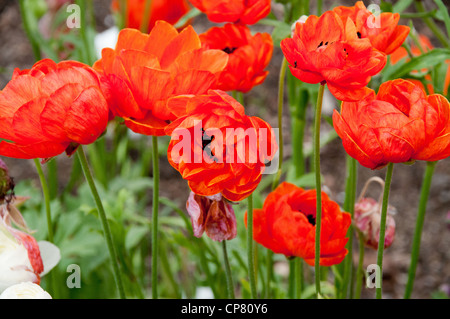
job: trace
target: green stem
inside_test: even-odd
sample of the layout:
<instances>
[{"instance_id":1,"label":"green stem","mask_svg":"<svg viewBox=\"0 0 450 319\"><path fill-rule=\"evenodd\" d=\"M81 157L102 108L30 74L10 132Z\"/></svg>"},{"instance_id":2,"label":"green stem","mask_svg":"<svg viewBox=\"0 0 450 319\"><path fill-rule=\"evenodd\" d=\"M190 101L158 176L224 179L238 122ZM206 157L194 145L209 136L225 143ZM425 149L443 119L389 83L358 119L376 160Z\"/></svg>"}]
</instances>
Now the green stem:
<instances>
[{"instance_id":1,"label":"green stem","mask_svg":"<svg viewBox=\"0 0 450 319\"><path fill-rule=\"evenodd\" d=\"M320 283L320 246L321 224L322 203L321 188L320 158L320 130L321 114L324 91L325 85L320 83L316 108L314 130L314 167L315 171L316 191L316 221L315 244L315 284L317 297L318 299L321 292Z\"/></svg>"},{"instance_id":2,"label":"green stem","mask_svg":"<svg viewBox=\"0 0 450 319\"><path fill-rule=\"evenodd\" d=\"M387 167L383 197L381 216L379 237L377 257L377 264L379 268L379 274L376 275L380 277L379 283L380 283L379 287L376 287L376 299L382 299L382 273L383 254L384 250L387 213L389 198L390 187L392 179L393 169L393 163L389 163Z\"/></svg>"},{"instance_id":3,"label":"green stem","mask_svg":"<svg viewBox=\"0 0 450 319\"><path fill-rule=\"evenodd\" d=\"M282 122L283 109L284 99L284 88L285 78L287 66L287 61L284 57L281 66L279 75L278 98L278 118L279 140L279 162L277 174L275 176L272 186L272 191L278 186L280 179L282 171L283 157L283 145Z\"/></svg>"},{"instance_id":4,"label":"green stem","mask_svg":"<svg viewBox=\"0 0 450 319\"><path fill-rule=\"evenodd\" d=\"M417 218L413 242L408 278L404 298L409 299L412 293L416 271L420 250L421 237L424 221L426 210L427 203L430 191L431 184L436 162L427 162L427 165L421 191Z\"/></svg>"},{"instance_id":5,"label":"green stem","mask_svg":"<svg viewBox=\"0 0 450 319\"><path fill-rule=\"evenodd\" d=\"M249 279L251 291L251 295L252 299L257 299L256 286L255 270L254 263L254 257L253 224L253 195L251 194L248 198L247 226L248 229L247 238L248 265Z\"/></svg>"},{"instance_id":6,"label":"green stem","mask_svg":"<svg viewBox=\"0 0 450 319\"><path fill-rule=\"evenodd\" d=\"M153 152L152 156L153 160L153 200L152 223L152 272L151 270L152 278L152 299L158 299L157 285L157 281L158 275L157 268L158 264L157 260L158 252L158 221L159 199L159 162L158 145L158 141L157 136L152 136L152 142Z\"/></svg>"},{"instance_id":7,"label":"green stem","mask_svg":"<svg viewBox=\"0 0 450 319\"><path fill-rule=\"evenodd\" d=\"M303 260L300 258L295 258L295 280L296 278L295 287L295 296L294 294L295 299L299 299L301 298L301 294L303 290L303 280L304 282L303 273Z\"/></svg>"},{"instance_id":8,"label":"green stem","mask_svg":"<svg viewBox=\"0 0 450 319\"><path fill-rule=\"evenodd\" d=\"M40 60L41 58L41 53L39 43L36 39L29 20L25 3L25 0L19 0L20 12L21 12L22 20L25 32L29 40L32 47L33 53L36 61Z\"/></svg>"},{"instance_id":9,"label":"green stem","mask_svg":"<svg viewBox=\"0 0 450 319\"><path fill-rule=\"evenodd\" d=\"M85 55L86 53L86 58L84 62L89 65L93 65L95 61L92 44L89 38L87 30L88 30L88 24L86 20L87 9L85 0L77 0L76 2L80 7L81 17L80 15L81 20L80 35L83 42L83 47Z\"/></svg>"},{"instance_id":10,"label":"green stem","mask_svg":"<svg viewBox=\"0 0 450 319\"><path fill-rule=\"evenodd\" d=\"M54 242L53 229L51 213L50 200L50 194L48 185L40 163L38 159L34 159L35 164L40 180L44 197L45 206L46 212L47 223L48 233L48 237L49 241L53 243Z\"/></svg>"},{"instance_id":11,"label":"green stem","mask_svg":"<svg viewBox=\"0 0 450 319\"><path fill-rule=\"evenodd\" d=\"M350 213L352 221L354 214L354 209L356 197L357 171L357 165L356 160L347 155L348 173L347 183L346 188L346 200L347 200L344 204L345 210ZM353 286L353 281L351 276L353 265L352 246L353 248L353 228L351 224L346 235L350 236L346 247L348 251L344 264L344 274L342 294L341 297L346 298L349 285Z\"/></svg>"},{"instance_id":12,"label":"green stem","mask_svg":"<svg viewBox=\"0 0 450 319\"><path fill-rule=\"evenodd\" d=\"M97 207L98 212L103 229L104 235L111 260L113 268L113 272L119 294L121 299L125 299L125 295L124 290L123 283L118 263L118 259L110 228L104 208L99 195L92 175L88 164L87 159L82 146L80 145L78 148L77 153L81 166L87 182L90 188L93 197Z\"/></svg>"},{"instance_id":13,"label":"green stem","mask_svg":"<svg viewBox=\"0 0 450 319\"><path fill-rule=\"evenodd\" d=\"M142 18L140 27L140 31L143 33L148 33L149 24L151 12L151 6L152 0L146 0L145 3L145 7Z\"/></svg>"},{"instance_id":14,"label":"green stem","mask_svg":"<svg viewBox=\"0 0 450 319\"><path fill-rule=\"evenodd\" d=\"M272 297L271 288L271 284L273 276L273 251L271 250L267 250L266 262L267 266L267 290L266 288L267 294L267 299L269 299Z\"/></svg>"},{"instance_id":15,"label":"green stem","mask_svg":"<svg viewBox=\"0 0 450 319\"><path fill-rule=\"evenodd\" d=\"M226 275L227 285L227 296L230 300L235 298L234 291L232 275L227 251L226 240L222 240L222 246L225 264Z\"/></svg>"},{"instance_id":16,"label":"green stem","mask_svg":"<svg viewBox=\"0 0 450 319\"><path fill-rule=\"evenodd\" d=\"M434 34L444 47L450 48L450 43L445 35L436 24L432 18L428 17L423 17L422 19L429 28ZM426 11L422 2L422 0L416 0L415 3L416 8L419 13L425 13Z\"/></svg>"},{"instance_id":17,"label":"green stem","mask_svg":"<svg viewBox=\"0 0 450 319\"><path fill-rule=\"evenodd\" d=\"M358 235L359 241L359 255L357 272L356 293L356 299L360 299L361 295L362 285L362 279L364 276L363 268L364 254L364 240L363 236L360 232Z\"/></svg>"},{"instance_id":18,"label":"green stem","mask_svg":"<svg viewBox=\"0 0 450 319\"><path fill-rule=\"evenodd\" d=\"M292 257L294 258L289 259L289 275L288 294L288 298L290 299L294 299L295 293L295 261L296 257Z\"/></svg>"}]
</instances>

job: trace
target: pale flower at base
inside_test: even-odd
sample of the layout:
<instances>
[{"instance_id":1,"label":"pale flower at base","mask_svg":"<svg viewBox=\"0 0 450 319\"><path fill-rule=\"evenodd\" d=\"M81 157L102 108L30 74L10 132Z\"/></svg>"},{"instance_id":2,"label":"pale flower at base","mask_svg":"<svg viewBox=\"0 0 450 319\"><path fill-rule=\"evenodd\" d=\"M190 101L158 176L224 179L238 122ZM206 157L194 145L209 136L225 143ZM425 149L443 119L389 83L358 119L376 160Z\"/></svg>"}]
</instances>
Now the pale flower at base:
<instances>
[{"instance_id":1,"label":"pale flower at base","mask_svg":"<svg viewBox=\"0 0 450 319\"><path fill-rule=\"evenodd\" d=\"M0 294L9 287L24 282L40 283L40 278L46 274L54 267L55 267L61 258L59 248L51 243L44 241L38 242L30 235L11 227L8 205L0 205Z\"/></svg>"},{"instance_id":2,"label":"pale flower at base","mask_svg":"<svg viewBox=\"0 0 450 319\"><path fill-rule=\"evenodd\" d=\"M40 287L40 286L32 282L24 282L22 283L16 284L7 288L4 292L0 294L0 299L52 299L51 295Z\"/></svg>"}]
</instances>

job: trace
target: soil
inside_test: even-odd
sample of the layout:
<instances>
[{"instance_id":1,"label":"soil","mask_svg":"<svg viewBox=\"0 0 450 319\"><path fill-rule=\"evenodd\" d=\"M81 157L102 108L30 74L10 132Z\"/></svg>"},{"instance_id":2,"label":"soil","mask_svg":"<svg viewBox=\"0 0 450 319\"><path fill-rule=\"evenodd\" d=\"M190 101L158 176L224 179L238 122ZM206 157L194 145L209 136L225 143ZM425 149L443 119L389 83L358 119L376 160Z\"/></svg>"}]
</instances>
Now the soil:
<instances>
[{"instance_id":1,"label":"soil","mask_svg":"<svg viewBox=\"0 0 450 319\"><path fill-rule=\"evenodd\" d=\"M450 158L438 162L432 184L424 227L419 261L414 289L413 298L429 298L445 284L450 285L450 231L446 213L450 211ZM407 278L411 246L413 237L421 184L426 164L418 162L411 166L401 164L395 165L391 191L390 204L397 208L395 241L392 246L385 251L383 289L385 298L402 298ZM31 47L23 30L17 1L0 0L0 88L3 88L11 77L14 68L30 68L34 61ZM277 88L279 68L282 58L281 50L276 48L269 68L270 74L264 83L245 96L249 103L246 107L250 115L258 115L277 128ZM340 140L336 139L321 150L321 156L324 184L330 191L332 199L342 203L345 180L345 153ZM188 189L186 185L166 161L161 161L161 194L179 202L181 207L187 197ZM33 161L2 158L7 164L15 180L37 179ZM95 2L97 31L102 31L110 25L111 18L107 18L110 1L100 0ZM358 193L363 186L366 180L372 176L379 176L384 179L385 169L373 171L359 166L358 173ZM286 106L283 119L286 149L290 148L290 117L289 110ZM210 25L203 15L195 20L194 26L197 32L203 32ZM376 263L376 251L366 247L365 254L365 266ZM65 170L70 170L71 160L59 155L57 164ZM374 290L363 289L363 297L374 298ZM378 199L379 190L375 187L368 194ZM331 8L334 2L324 1L324 8ZM70 174L61 174L61 186L66 183L64 176ZM311 144L311 137L306 135L305 144ZM354 1L344 1L344 5L353 5ZM254 101L260 101L264 107L254 105ZM357 260L357 246L355 245L355 263ZM324 123L324 131L331 128ZM427 34L426 28L420 28Z\"/></svg>"}]
</instances>

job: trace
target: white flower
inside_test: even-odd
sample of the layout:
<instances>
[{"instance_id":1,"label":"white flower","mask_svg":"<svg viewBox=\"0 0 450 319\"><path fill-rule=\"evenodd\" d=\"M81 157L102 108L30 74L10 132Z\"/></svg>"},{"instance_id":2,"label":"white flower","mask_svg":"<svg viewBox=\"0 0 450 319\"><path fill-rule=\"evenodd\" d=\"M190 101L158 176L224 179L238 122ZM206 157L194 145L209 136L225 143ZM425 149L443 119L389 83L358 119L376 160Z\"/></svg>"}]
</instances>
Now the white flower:
<instances>
[{"instance_id":1,"label":"white flower","mask_svg":"<svg viewBox=\"0 0 450 319\"><path fill-rule=\"evenodd\" d=\"M43 241L38 243L31 235L13 228L8 224L8 211L4 204L0 208L0 294L9 287L19 283L26 282L40 283L40 278L51 270L58 263L61 258L59 248L48 242Z\"/></svg>"},{"instance_id":2,"label":"white flower","mask_svg":"<svg viewBox=\"0 0 450 319\"><path fill-rule=\"evenodd\" d=\"M8 288L0 295L0 299L52 299L49 293L44 290L38 285L34 283L30 282L24 282L22 283L16 284Z\"/></svg>"}]
</instances>

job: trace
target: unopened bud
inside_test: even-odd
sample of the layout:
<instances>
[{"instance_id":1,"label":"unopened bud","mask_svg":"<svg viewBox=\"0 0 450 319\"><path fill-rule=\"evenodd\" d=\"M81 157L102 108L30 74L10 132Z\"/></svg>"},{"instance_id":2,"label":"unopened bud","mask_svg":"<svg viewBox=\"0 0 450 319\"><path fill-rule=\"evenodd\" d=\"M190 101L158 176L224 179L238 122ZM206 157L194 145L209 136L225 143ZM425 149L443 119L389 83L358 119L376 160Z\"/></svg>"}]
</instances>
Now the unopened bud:
<instances>
[{"instance_id":1,"label":"unopened bud","mask_svg":"<svg viewBox=\"0 0 450 319\"><path fill-rule=\"evenodd\" d=\"M363 235L364 242L367 246L378 250L381 216L381 207L379 203L372 198L361 198L355 205L354 221L356 226L360 231L359 235ZM387 248L392 245L395 235L395 221L392 215L396 214L396 210L393 206L388 206L388 211L387 215L384 248Z\"/></svg>"},{"instance_id":2,"label":"unopened bud","mask_svg":"<svg viewBox=\"0 0 450 319\"><path fill-rule=\"evenodd\" d=\"M191 218L194 234L197 237L201 237L206 230L207 236L216 241L229 240L235 238L237 233L236 226L236 218L231 203L224 198L220 193L210 196L202 196L191 192L186 204L187 210Z\"/></svg>"}]
</instances>

